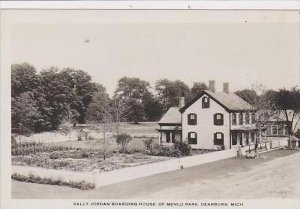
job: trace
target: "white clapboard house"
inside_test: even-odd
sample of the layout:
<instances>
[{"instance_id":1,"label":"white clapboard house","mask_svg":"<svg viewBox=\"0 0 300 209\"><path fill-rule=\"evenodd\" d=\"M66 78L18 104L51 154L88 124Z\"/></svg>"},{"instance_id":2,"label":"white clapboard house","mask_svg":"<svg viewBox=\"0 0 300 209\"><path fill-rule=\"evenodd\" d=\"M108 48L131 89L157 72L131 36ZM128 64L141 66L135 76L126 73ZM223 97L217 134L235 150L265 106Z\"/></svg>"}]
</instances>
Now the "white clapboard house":
<instances>
[{"instance_id":1,"label":"white clapboard house","mask_svg":"<svg viewBox=\"0 0 300 209\"><path fill-rule=\"evenodd\" d=\"M159 128L160 138L159 136L160 143L164 145L173 143L175 139L185 141L190 144L193 149L230 149L234 147L255 143L257 132L255 122L255 111L252 106L234 93L229 92L229 83L223 83L223 92L215 92L215 81L209 81L209 90L204 90L199 95L186 105L184 105L184 98L180 98L179 107L171 107L162 118L159 122Z\"/></svg>"}]
</instances>

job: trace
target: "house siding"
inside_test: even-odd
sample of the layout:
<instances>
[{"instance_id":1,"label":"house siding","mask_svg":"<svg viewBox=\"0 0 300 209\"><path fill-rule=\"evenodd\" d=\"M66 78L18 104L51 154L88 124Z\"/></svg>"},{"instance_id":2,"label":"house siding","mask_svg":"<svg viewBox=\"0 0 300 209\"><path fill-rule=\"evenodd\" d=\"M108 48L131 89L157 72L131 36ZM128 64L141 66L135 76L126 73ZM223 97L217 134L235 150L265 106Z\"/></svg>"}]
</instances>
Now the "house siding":
<instances>
[{"instance_id":1,"label":"house siding","mask_svg":"<svg viewBox=\"0 0 300 209\"><path fill-rule=\"evenodd\" d=\"M225 149L230 149L230 136L229 113L219 104L212 99L210 99L210 104L209 108L202 108L202 98L207 95L204 95L186 109L182 114L182 141L188 141L188 132L193 132L197 133L197 144L192 144L191 147L198 149L215 149L219 146L214 145L214 135L216 132L220 132L224 134L224 143ZM192 113L197 114L197 125L188 125L188 114ZM223 114L223 125L214 125L214 114L219 113Z\"/></svg>"}]
</instances>

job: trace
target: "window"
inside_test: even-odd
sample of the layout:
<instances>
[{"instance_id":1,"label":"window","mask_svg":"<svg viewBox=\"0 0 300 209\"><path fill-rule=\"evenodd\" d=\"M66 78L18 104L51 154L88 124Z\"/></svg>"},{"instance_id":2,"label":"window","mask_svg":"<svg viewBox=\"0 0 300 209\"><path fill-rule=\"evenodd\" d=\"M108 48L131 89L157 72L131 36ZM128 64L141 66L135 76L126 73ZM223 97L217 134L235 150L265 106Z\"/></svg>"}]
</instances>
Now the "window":
<instances>
[{"instance_id":1,"label":"window","mask_svg":"<svg viewBox=\"0 0 300 209\"><path fill-rule=\"evenodd\" d=\"M255 133L253 132L251 132L251 142L254 142L255 140Z\"/></svg>"},{"instance_id":2,"label":"window","mask_svg":"<svg viewBox=\"0 0 300 209\"><path fill-rule=\"evenodd\" d=\"M245 116L245 124L249 124L250 122L250 117L249 113L246 113Z\"/></svg>"},{"instance_id":3,"label":"window","mask_svg":"<svg viewBox=\"0 0 300 209\"><path fill-rule=\"evenodd\" d=\"M197 144L197 133L193 132L189 132L188 135L188 144Z\"/></svg>"},{"instance_id":4,"label":"window","mask_svg":"<svg viewBox=\"0 0 300 209\"><path fill-rule=\"evenodd\" d=\"M236 113L233 113L232 116L232 125L236 125L237 123L237 117Z\"/></svg>"},{"instance_id":5,"label":"window","mask_svg":"<svg viewBox=\"0 0 300 209\"><path fill-rule=\"evenodd\" d=\"M214 132L214 145L224 145L224 134L220 132L216 132L215 134Z\"/></svg>"},{"instance_id":6,"label":"window","mask_svg":"<svg viewBox=\"0 0 300 209\"><path fill-rule=\"evenodd\" d=\"M243 114L241 113L239 113L239 125L242 125L243 123Z\"/></svg>"},{"instance_id":7,"label":"window","mask_svg":"<svg viewBox=\"0 0 300 209\"><path fill-rule=\"evenodd\" d=\"M193 113L189 113L191 114L188 114L188 125L197 125L197 115Z\"/></svg>"},{"instance_id":8,"label":"window","mask_svg":"<svg viewBox=\"0 0 300 209\"><path fill-rule=\"evenodd\" d=\"M209 108L209 98L207 97L203 97L202 100L202 108Z\"/></svg>"},{"instance_id":9,"label":"window","mask_svg":"<svg viewBox=\"0 0 300 209\"><path fill-rule=\"evenodd\" d=\"M166 132L166 143L170 143L170 132Z\"/></svg>"},{"instance_id":10,"label":"window","mask_svg":"<svg viewBox=\"0 0 300 209\"><path fill-rule=\"evenodd\" d=\"M214 125L223 125L224 121L223 116L224 115L220 113L216 113L215 115L214 113Z\"/></svg>"},{"instance_id":11,"label":"window","mask_svg":"<svg viewBox=\"0 0 300 209\"><path fill-rule=\"evenodd\" d=\"M288 130L288 126L287 125L283 125L283 135L288 135L289 131Z\"/></svg>"},{"instance_id":12,"label":"window","mask_svg":"<svg viewBox=\"0 0 300 209\"><path fill-rule=\"evenodd\" d=\"M278 135L278 126L276 125L272 125L271 128L271 134L274 135Z\"/></svg>"},{"instance_id":13,"label":"window","mask_svg":"<svg viewBox=\"0 0 300 209\"><path fill-rule=\"evenodd\" d=\"M251 115L251 123L254 124L256 123L256 115L257 114L253 113Z\"/></svg>"},{"instance_id":14,"label":"window","mask_svg":"<svg viewBox=\"0 0 300 209\"><path fill-rule=\"evenodd\" d=\"M232 145L237 145L237 134L238 133L234 132L232 134Z\"/></svg>"}]
</instances>

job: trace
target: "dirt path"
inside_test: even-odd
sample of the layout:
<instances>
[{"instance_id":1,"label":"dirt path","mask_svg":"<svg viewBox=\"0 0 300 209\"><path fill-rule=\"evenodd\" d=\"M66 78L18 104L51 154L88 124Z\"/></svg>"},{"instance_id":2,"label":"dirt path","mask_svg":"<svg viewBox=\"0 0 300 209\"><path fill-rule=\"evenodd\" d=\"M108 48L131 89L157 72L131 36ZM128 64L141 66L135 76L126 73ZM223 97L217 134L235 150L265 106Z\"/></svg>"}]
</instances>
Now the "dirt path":
<instances>
[{"instance_id":1,"label":"dirt path","mask_svg":"<svg viewBox=\"0 0 300 209\"><path fill-rule=\"evenodd\" d=\"M232 158L185 169L156 175L103 187L98 189L87 191L83 191L66 187L34 184L12 181L13 198L77 198L114 199L130 198L139 199L202 199L207 198L211 199L216 198L244 199L249 198L298 198L300 195L300 152L283 150L268 152L263 155L267 158L253 160L241 158Z\"/></svg>"}]
</instances>

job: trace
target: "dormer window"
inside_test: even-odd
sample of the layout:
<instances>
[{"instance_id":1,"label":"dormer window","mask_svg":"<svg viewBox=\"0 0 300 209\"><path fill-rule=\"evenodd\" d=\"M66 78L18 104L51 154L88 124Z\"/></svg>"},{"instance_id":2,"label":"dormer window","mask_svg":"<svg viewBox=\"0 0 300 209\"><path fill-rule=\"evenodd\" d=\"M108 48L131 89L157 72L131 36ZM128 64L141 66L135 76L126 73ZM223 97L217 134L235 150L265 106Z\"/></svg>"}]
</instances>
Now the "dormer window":
<instances>
[{"instance_id":1,"label":"dormer window","mask_svg":"<svg viewBox=\"0 0 300 209\"><path fill-rule=\"evenodd\" d=\"M202 108L209 108L210 104L209 103L209 98L205 96L205 97L202 98Z\"/></svg>"},{"instance_id":2,"label":"dormer window","mask_svg":"<svg viewBox=\"0 0 300 209\"><path fill-rule=\"evenodd\" d=\"M188 125L197 125L197 115L195 113L192 113L188 114Z\"/></svg>"},{"instance_id":3,"label":"dormer window","mask_svg":"<svg viewBox=\"0 0 300 209\"><path fill-rule=\"evenodd\" d=\"M224 123L224 121L223 114L219 113L215 113L217 114L214 114L214 125L223 125Z\"/></svg>"}]
</instances>

